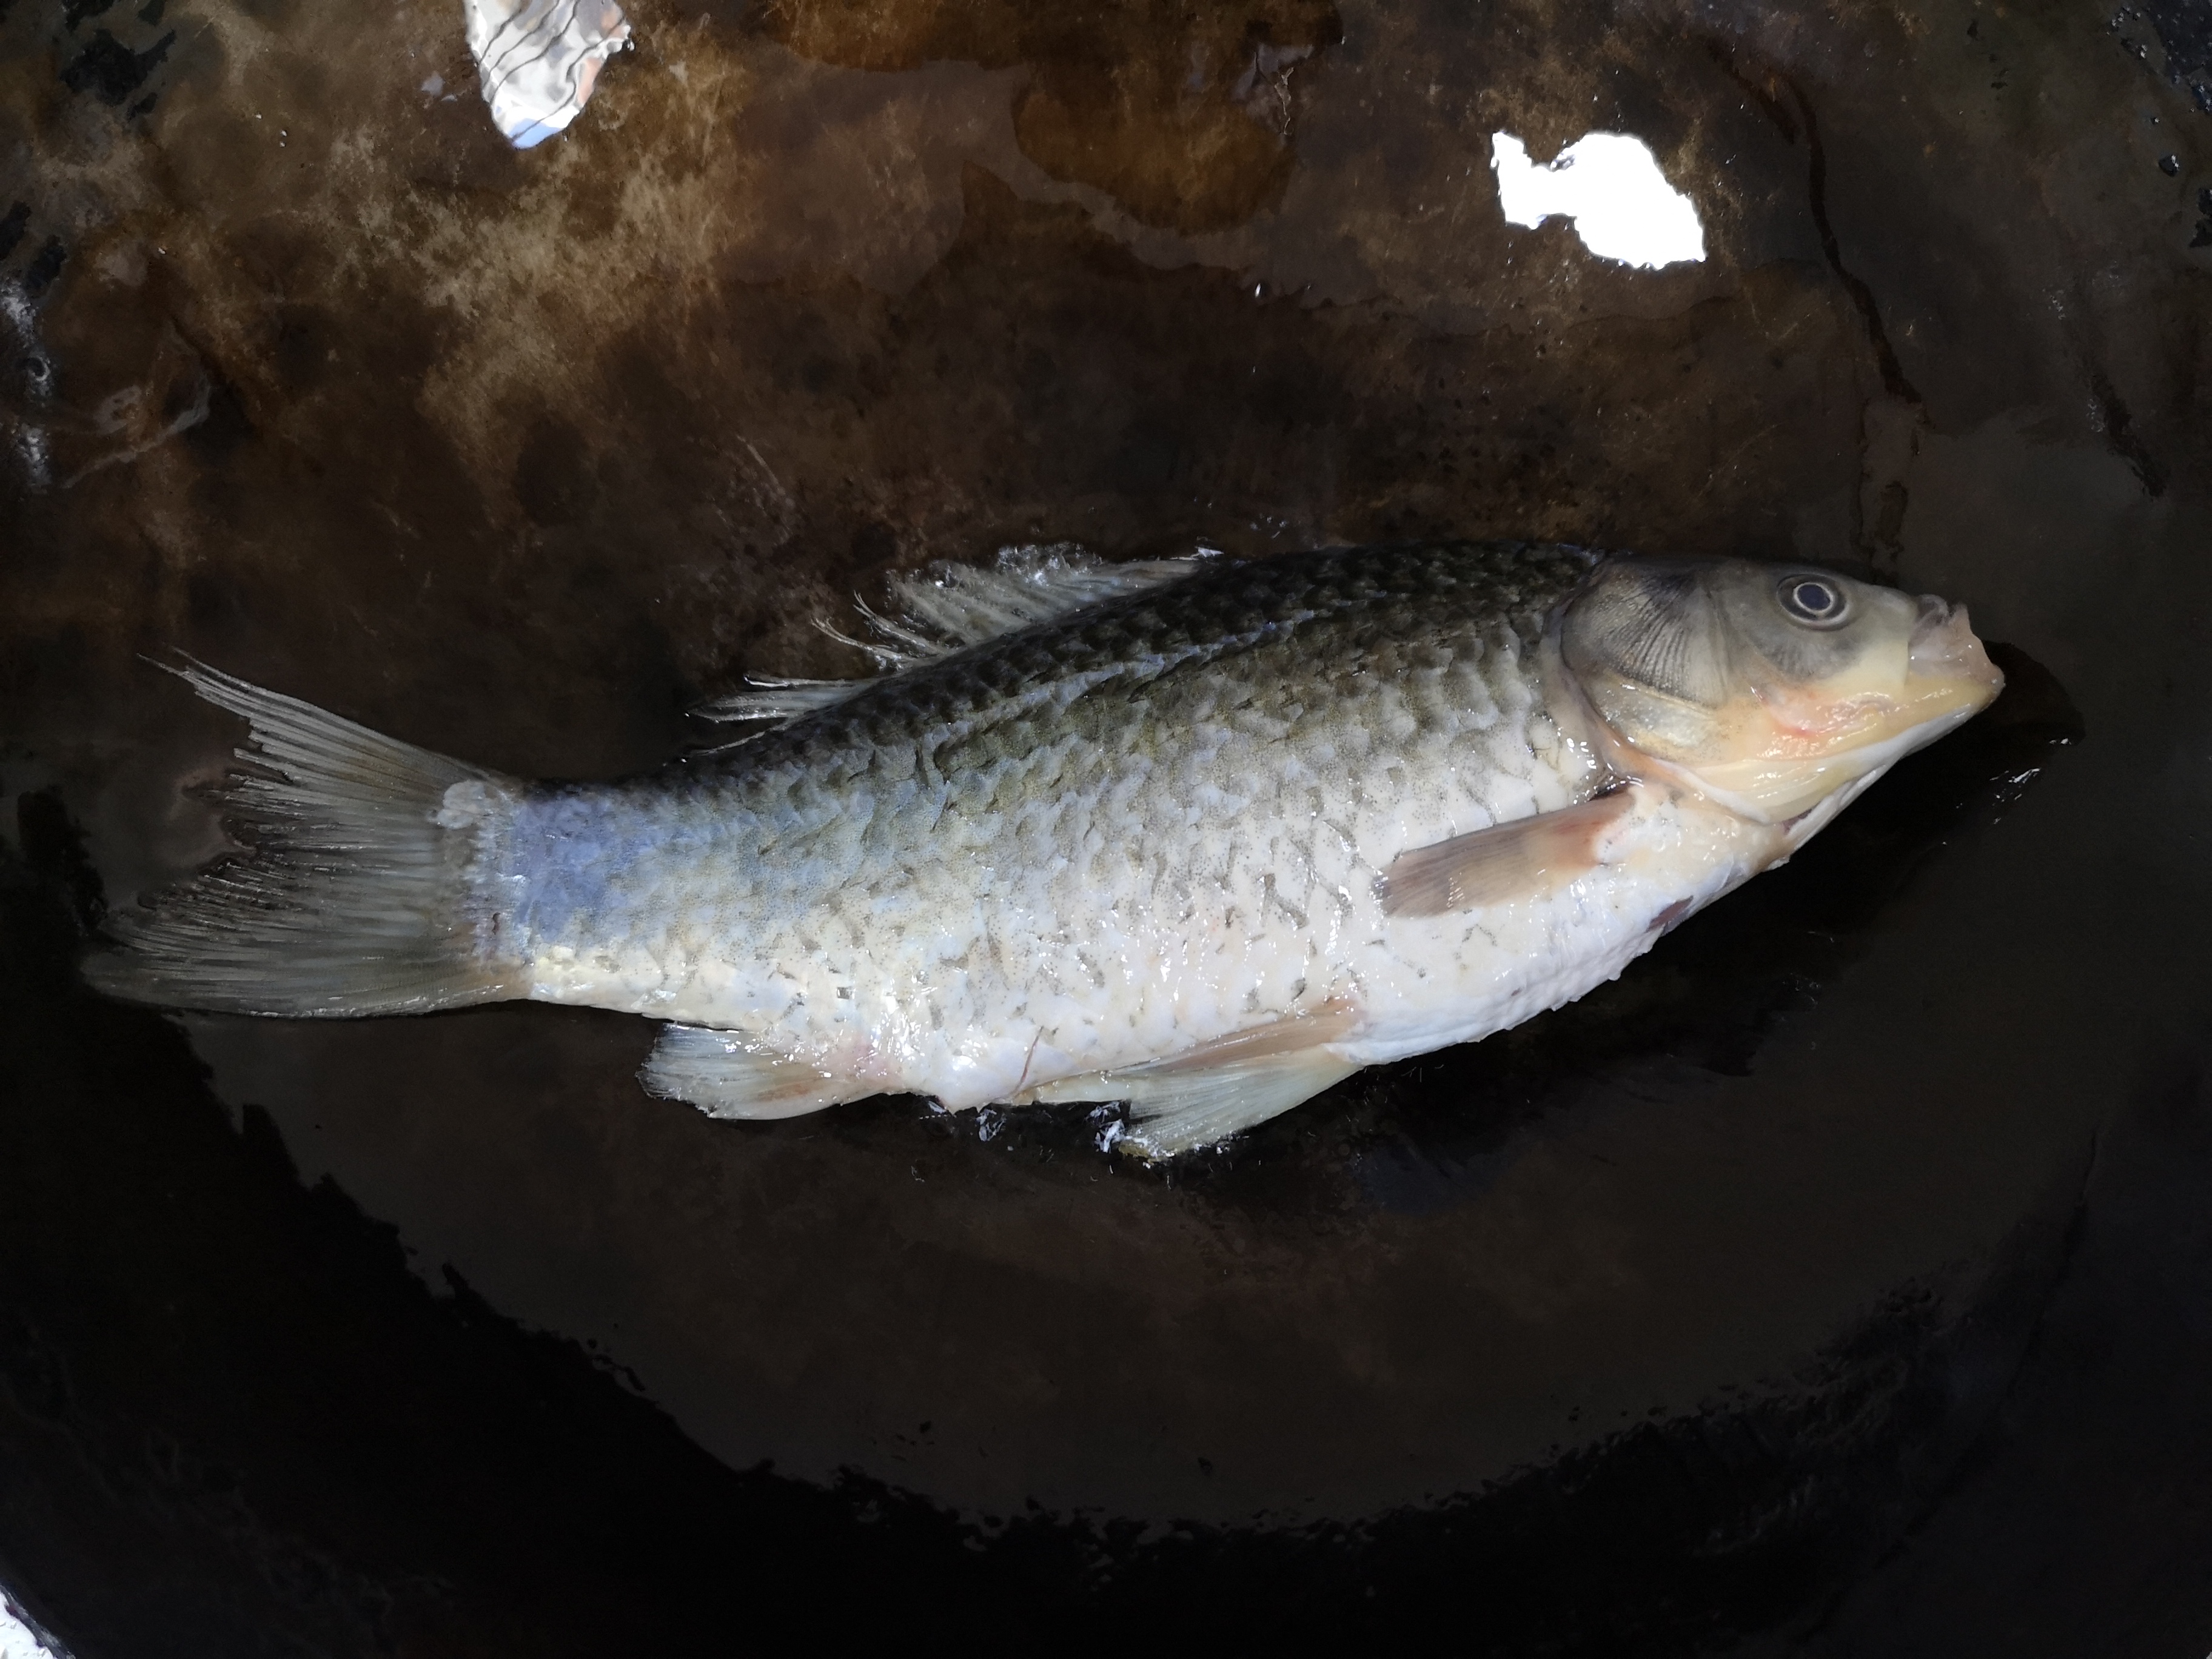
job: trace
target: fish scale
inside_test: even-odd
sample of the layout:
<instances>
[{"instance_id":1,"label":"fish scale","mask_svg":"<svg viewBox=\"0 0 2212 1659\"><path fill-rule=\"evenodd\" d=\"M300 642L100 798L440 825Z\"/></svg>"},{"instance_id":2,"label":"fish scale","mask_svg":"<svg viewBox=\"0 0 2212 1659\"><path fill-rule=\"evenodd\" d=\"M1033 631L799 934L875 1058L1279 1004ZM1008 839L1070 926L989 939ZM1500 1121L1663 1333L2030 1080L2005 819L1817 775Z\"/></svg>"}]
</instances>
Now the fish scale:
<instances>
[{"instance_id":1,"label":"fish scale","mask_svg":"<svg viewBox=\"0 0 2212 1659\"><path fill-rule=\"evenodd\" d=\"M521 805L509 842L513 874L538 892L525 933L536 994L741 1031L788 1059L965 1105L1001 1097L1021 1082L1121 1066L1323 1005L1370 980L1350 941L1382 933L1374 878L1398 850L1495 823L1502 812L1567 805L1590 788L1595 769L1545 720L1534 659L1548 616L1589 571L1589 556L1569 550L1457 544L1322 553L1214 568L921 668L726 753L620 789L568 787ZM620 876L592 896L563 848L617 848Z\"/></svg>"},{"instance_id":2,"label":"fish scale","mask_svg":"<svg viewBox=\"0 0 2212 1659\"><path fill-rule=\"evenodd\" d=\"M629 782L535 787L416 748L194 664L178 672L252 727L228 799L252 845L113 929L123 949L87 964L96 983L148 1000L249 1012L325 1016L399 1012L527 996L667 1018L642 1080L720 1116L779 1117L888 1090L922 1092L952 1108L1046 1100L1128 1102L1128 1145L1155 1157L1223 1139L1369 1065L1485 1036L1588 992L1685 916L1790 854L1903 755L1972 715L2002 684L1959 611L1826 573L1722 560L1633 559L1527 544L1441 544L1108 566L1066 547L1007 550L998 567L893 577L899 614L872 617L876 680L764 682L707 712L770 727Z\"/></svg>"}]
</instances>

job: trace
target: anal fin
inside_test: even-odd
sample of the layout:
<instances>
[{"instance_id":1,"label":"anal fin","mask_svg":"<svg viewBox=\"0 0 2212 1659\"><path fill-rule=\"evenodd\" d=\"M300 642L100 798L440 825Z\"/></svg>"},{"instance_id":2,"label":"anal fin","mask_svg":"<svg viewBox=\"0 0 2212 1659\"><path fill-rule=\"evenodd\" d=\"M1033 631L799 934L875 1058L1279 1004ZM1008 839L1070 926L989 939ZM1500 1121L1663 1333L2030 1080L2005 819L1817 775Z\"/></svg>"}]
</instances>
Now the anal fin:
<instances>
[{"instance_id":1,"label":"anal fin","mask_svg":"<svg viewBox=\"0 0 2212 1659\"><path fill-rule=\"evenodd\" d=\"M1633 793L1620 788L1566 808L1499 824L1407 852L1394 859L1377 883L1385 915L1432 917L1547 893L1599 866L1599 844L1605 831L1632 809Z\"/></svg>"},{"instance_id":2,"label":"anal fin","mask_svg":"<svg viewBox=\"0 0 2212 1659\"><path fill-rule=\"evenodd\" d=\"M639 1078L644 1088L654 1096L688 1102L711 1117L756 1121L794 1117L878 1091L830 1075L807 1065L757 1053L737 1033L672 1023L665 1027Z\"/></svg>"},{"instance_id":3,"label":"anal fin","mask_svg":"<svg viewBox=\"0 0 2212 1659\"><path fill-rule=\"evenodd\" d=\"M1130 1103L1130 1129L1119 1144L1152 1161L1217 1143L1292 1109L1361 1069L1358 1063L1340 1059L1322 1048L1191 1067L1175 1061L1158 1070L1135 1068L1118 1073L1120 1092Z\"/></svg>"},{"instance_id":4,"label":"anal fin","mask_svg":"<svg viewBox=\"0 0 2212 1659\"><path fill-rule=\"evenodd\" d=\"M1324 1046L1348 1034L1358 1017L1348 1007L1333 1006L1310 1015L1294 1016L1224 1036L1170 1059L1056 1080L1030 1090L1029 1097L1041 1102L1127 1101L1131 1128L1117 1144L1151 1161L1214 1144L1292 1109L1361 1068Z\"/></svg>"}]
</instances>

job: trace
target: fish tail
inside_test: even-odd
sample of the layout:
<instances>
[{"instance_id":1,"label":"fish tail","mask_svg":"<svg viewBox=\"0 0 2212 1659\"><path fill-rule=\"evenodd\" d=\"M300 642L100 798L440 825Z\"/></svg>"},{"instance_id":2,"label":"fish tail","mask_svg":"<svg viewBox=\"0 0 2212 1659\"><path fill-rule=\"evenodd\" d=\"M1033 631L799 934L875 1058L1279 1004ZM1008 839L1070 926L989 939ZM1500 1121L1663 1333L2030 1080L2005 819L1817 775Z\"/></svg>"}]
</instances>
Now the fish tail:
<instances>
[{"instance_id":1,"label":"fish tail","mask_svg":"<svg viewBox=\"0 0 2212 1659\"><path fill-rule=\"evenodd\" d=\"M301 702L191 662L173 670L205 699L248 720L252 734L219 798L246 845L141 910L111 919L107 931L118 948L88 961L85 974L95 988L132 1000L211 1011L313 1018L422 1012L526 994L526 975L501 945L497 890L502 840L521 786L496 775L388 738Z\"/></svg>"}]
</instances>

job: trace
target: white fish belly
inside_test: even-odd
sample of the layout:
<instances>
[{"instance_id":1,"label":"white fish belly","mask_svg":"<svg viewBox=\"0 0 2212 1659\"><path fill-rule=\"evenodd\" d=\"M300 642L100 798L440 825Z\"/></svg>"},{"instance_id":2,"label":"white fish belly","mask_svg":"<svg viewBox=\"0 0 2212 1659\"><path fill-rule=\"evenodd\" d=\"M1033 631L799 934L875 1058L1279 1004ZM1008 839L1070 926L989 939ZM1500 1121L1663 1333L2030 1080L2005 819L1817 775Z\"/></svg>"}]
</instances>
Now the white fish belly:
<instances>
[{"instance_id":1,"label":"white fish belly","mask_svg":"<svg viewBox=\"0 0 2212 1659\"><path fill-rule=\"evenodd\" d=\"M1674 926L1766 868L1784 852L1782 833L1665 789L1637 785L1630 814L1601 839L1596 866L1522 898L1440 916L1388 918L1363 962L1367 994L1364 1024L1337 1050L1361 1064L1381 1063L1487 1036L1571 1001L1615 976Z\"/></svg>"}]
</instances>

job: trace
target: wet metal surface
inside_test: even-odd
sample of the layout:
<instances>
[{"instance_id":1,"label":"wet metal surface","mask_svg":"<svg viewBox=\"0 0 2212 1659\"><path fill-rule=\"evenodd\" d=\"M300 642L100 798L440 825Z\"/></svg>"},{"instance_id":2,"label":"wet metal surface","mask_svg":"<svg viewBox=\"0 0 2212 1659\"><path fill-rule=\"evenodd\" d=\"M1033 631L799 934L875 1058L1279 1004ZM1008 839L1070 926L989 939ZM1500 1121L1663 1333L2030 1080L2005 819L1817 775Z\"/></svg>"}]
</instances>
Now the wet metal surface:
<instances>
[{"instance_id":1,"label":"wet metal surface","mask_svg":"<svg viewBox=\"0 0 2212 1659\"><path fill-rule=\"evenodd\" d=\"M2206 911L2212 650L2212 139L2201 8L1504 4L1459 7L645 3L568 130L518 152L487 112L458 4L16 3L0 17L0 780L10 799L0 953L0 1582L79 1654L723 1652L747 1637L954 1628L984 1649L1159 1639L1383 1641L1448 1616L1474 1651L2200 1655L2212 1642L2212 1434ZM1612 987L1502 1038L1382 1070L1165 1175L1115 1159L1082 1109L953 1119L894 1098L775 1125L722 1124L637 1090L647 1023L532 1006L349 1025L172 1018L92 998L70 971L100 915L221 849L198 800L240 733L142 659L177 649L424 745L528 776L605 776L657 763L697 734L683 711L757 674L860 671L812 625L897 568L1065 538L1118 559L1435 534L1817 560L1966 602L2011 681L1987 716L1900 768L1793 862L1683 927ZM1493 135L1542 164L1591 132L1632 135L1697 211L1705 257L1649 269L1595 254L1571 221L1505 222Z\"/></svg>"}]
</instances>

